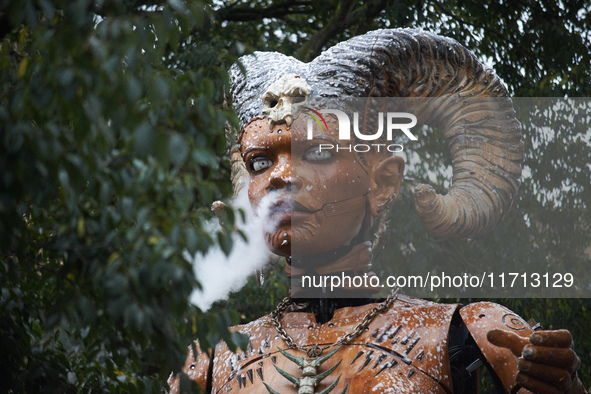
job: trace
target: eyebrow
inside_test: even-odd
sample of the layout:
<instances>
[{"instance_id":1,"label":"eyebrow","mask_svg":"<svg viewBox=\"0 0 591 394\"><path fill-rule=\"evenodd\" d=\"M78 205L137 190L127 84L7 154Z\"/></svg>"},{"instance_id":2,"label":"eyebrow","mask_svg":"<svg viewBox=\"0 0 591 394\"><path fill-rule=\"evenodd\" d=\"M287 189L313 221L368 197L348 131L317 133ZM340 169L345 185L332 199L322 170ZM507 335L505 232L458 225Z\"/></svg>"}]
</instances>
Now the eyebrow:
<instances>
[{"instance_id":1,"label":"eyebrow","mask_svg":"<svg viewBox=\"0 0 591 394\"><path fill-rule=\"evenodd\" d=\"M254 150L261 150L265 151L269 149L268 147L263 147L253 146L255 147L250 147L246 149L242 154L241 152L241 156L244 158L245 155Z\"/></svg>"},{"instance_id":2,"label":"eyebrow","mask_svg":"<svg viewBox=\"0 0 591 394\"><path fill-rule=\"evenodd\" d=\"M327 136L319 135L321 136L314 136L312 140L304 140L307 141L314 141L319 140L324 141L328 141L334 144L337 144L338 146L339 141L331 137Z\"/></svg>"}]
</instances>

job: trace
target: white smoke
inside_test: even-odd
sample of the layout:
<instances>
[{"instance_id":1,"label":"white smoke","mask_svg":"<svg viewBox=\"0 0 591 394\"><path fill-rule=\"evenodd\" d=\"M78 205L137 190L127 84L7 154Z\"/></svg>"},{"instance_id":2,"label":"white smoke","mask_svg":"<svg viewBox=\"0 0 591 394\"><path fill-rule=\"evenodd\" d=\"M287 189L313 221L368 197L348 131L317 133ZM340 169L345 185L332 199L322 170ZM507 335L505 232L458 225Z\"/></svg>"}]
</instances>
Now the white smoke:
<instances>
[{"instance_id":1,"label":"white smoke","mask_svg":"<svg viewBox=\"0 0 591 394\"><path fill-rule=\"evenodd\" d=\"M247 188L243 188L242 191L232 204L235 209L242 209L245 213L245 222L238 222L238 227L248 238L247 243L237 232L233 236L233 248L227 257L218 245L213 247L204 255L198 252L194 257L188 256L188 260L192 261L195 274L203 289L194 289L189 301L204 311L208 310L215 301L226 299L229 293L238 290L246 284L248 277L264 267L271 259L273 255L267 248L264 235L265 230L269 231L276 223L269 223L268 215L269 207L277 199L277 195L269 194L262 199L258 208L258 216L255 216L248 199ZM221 229L217 223L211 227L212 234Z\"/></svg>"}]
</instances>

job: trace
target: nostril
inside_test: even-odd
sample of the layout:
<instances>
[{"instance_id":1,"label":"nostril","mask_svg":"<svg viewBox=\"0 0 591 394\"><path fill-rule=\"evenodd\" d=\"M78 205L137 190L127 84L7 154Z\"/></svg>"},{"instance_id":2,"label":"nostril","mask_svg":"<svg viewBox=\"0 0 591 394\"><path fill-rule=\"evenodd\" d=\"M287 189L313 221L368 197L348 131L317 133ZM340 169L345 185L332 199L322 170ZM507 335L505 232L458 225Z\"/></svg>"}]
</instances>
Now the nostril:
<instances>
[{"instance_id":1,"label":"nostril","mask_svg":"<svg viewBox=\"0 0 591 394\"><path fill-rule=\"evenodd\" d=\"M270 181L270 187L271 187L275 190L285 190L290 191L292 188L292 179L289 175L281 174L276 174Z\"/></svg>"}]
</instances>

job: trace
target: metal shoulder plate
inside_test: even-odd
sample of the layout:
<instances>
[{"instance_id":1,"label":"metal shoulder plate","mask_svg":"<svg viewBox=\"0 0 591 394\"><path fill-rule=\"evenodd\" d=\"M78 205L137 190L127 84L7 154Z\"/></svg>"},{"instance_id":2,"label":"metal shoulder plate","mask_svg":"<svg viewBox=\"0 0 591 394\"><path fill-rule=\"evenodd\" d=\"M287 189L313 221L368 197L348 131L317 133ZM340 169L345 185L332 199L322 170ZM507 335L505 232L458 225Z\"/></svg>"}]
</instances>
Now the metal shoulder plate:
<instances>
[{"instance_id":1,"label":"metal shoulder plate","mask_svg":"<svg viewBox=\"0 0 591 394\"><path fill-rule=\"evenodd\" d=\"M463 321L481 351L492 368L501 380L506 389L510 391L516 386L515 377L517 370L517 357L508 349L495 346L488 341L487 336L489 331L497 329L512 332L524 338L529 338L534 330L519 316L507 308L491 302L477 302L479 303L470 304L460 309L460 314Z\"/></svg>"},{"instance_id":2,"label":"metal shoulder plate","mask_svg":"<svg viewBox=\"0 0 591 394\"><path fill-rule=\"evenodd\" d=\"M208 354L201 351L198 341L196 339L195 344L196 353L194 353L193 346L189 346L187 358L184 366L182 370L188 377L199 385L201 389L205 390L207 386L207 381L209 373L210 362L210 358ZM177 394L181 393L180 384L180 375L171 375L168 380L168 383L170 387L170 394Z\"/></svg>"}]
</instances>

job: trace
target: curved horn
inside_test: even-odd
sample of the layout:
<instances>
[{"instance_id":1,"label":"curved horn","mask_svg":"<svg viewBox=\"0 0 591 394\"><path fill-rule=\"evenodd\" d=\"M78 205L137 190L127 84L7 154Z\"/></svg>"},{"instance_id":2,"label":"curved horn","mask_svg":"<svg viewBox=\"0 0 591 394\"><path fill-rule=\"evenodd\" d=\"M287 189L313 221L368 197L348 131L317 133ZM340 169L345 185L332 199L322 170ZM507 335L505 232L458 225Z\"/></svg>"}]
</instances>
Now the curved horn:
<instances>
[{"instance_id":1,"label":"curved horn","mask_svg":"<svg viewBox=\"0 0 591 394\"><path fill-rule=\"evenodd\" d=\"M341 43L329 49L312 62L311 68L316 68L317 84L329 83L346 95L396 97L433 97L442 98L422 107L416 115L420 122L441 128L448 143L453 157L453 174L452 186L446 195L438 195L430 185L418 185L415 189L415 206L420 219L427 228L442 236L463 238L472 237L490 230L500 222L509 209L518 190L523 154L520 124L517 120L506 88L497 76L478 61L473 53L453 40L424 32L398 29L374 31Z\"/></svg>"},{"instance_id":2,"label":"curved horn","mask_svg":"<svg viewBox=\"0 0 591 394\"><path fill-rule=\"evenodd\" d=\"M262 111L261 97L269 85L287 73L301 75L312 88L312 95L324 97L356 96L409 97L438 97L437 105L425 105L415 114L420 122L441 128L452 152L454 173L451 187L446 195L438 195L430 185L418 185L415 189L415 204L418 215L425 226L439 235L458 238L472 237L490 230L500 222L509 209L518 189L523 149L519 125L506 88L497 76L478 61L474 54L455 41L422 31L397 29L374 31L335 45L308 64L278 53L258 53L240 59L247 76L235 65L231 70L232 85L231 94L243 125Z\"/></svg>"}]
</instances>

